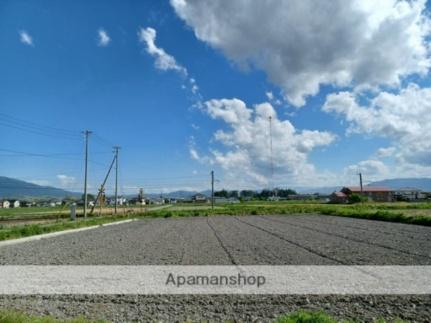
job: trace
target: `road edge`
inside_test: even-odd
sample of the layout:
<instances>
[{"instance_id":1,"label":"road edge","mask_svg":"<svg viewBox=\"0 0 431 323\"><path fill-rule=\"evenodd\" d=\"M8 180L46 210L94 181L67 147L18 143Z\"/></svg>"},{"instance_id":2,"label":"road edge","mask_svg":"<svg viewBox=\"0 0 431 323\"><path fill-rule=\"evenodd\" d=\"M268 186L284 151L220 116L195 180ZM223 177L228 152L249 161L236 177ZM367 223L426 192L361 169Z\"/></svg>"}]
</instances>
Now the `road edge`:
<instances>
[{"instance_id":1,"label":"road edge","mask_svg":"<svg viewBox=\"0 0 431 323\"><path fill-rule=\"evenodd\" d=\"M102 224L85 227L81 228L71 229L53 232L43 234L20 238L8 240L0 241L0 247L17 244L31 241L35 241L39 240L46 239L62 235L67 234L90 230L102 227L116 225L123 224L139 220L135 218L134 219L130 219Z\"/></svg>"}]
</instances>

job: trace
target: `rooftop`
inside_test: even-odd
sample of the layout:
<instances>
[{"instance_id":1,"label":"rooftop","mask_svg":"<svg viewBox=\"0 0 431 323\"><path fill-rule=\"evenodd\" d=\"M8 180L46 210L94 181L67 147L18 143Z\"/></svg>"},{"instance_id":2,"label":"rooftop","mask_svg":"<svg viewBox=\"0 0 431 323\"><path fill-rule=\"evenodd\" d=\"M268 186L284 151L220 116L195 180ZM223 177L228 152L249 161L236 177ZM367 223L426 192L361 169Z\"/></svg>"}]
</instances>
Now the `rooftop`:
<instances>
[{"instance_id":1,"label":"rooftop","mask_svg":"<svg viewBox=\"0 0 431 323\"><path fill-rule=\"evenodd\" d=\"M393 190L389 188L381 186L363 186L363 192L390 192ZM360 186L350 186L348 187L344 187L346 188L352 192L361 192L361 190Z\"/></svg>"}]
</instances>

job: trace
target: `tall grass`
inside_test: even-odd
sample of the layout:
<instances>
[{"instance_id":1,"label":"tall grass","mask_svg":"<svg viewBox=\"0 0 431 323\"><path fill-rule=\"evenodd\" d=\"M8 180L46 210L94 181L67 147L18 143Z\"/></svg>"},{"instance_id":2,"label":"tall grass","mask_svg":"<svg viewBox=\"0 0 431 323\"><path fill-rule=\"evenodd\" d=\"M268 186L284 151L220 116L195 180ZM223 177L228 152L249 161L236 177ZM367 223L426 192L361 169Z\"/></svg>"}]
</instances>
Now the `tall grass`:
<instances>
[{"instance_id":1,"label":"tall grass","mask_svg":"<svg viewBox=\"0 0 431 323\"><path fill-rule=\"evenodd\" d=\"M302 310L289 314L281 316L275 320L275 323L335 323L339 322L346 323L362 322L362 320L337 320L331 317L325 313L321 311L317 312L305 311ZM385 323L388 322L384 319L378 319L373 322L378 323ZM399 319L395 319L390 322L399 323L403 323L404 321Z\"/></svg>"},{"instance_id":2,"label":"tall grass","mask_svg":"<svg viewBox=\"0 0 431 323\"><path fill-rule=\"evenodd\" d=\"M97 321L91 321L86 319L82 317L71 319L64 319L60 320L55 318L51 316L41 316L31 315L16 311L4 310L0 310L0 323L80 323L101 322L99 323L106 322L101 320Z\"/></svg>"},{"instance_id":3,"label":"tall grass","mask_svg":"<svg viewBox=\"0 0 431 323\"><path fill-rule=\"evenodd\" d=\"M128 217L127 215L120 215L115 217L97 218L83 219L75 221L67 220L62 222L58 222L46 224L35 224L19 225L10 227L0 228L0 241L3 240L18 238L53 232L90 226L99 225L120 220L124 219Z\"/></svg>"},{"instance_id":4,"label":"tall grass","mask_svg":"<svg viewBox=\"0 0 431 323\"><path fill-rule=\"evenodd\" d=\"M402 210L407 210L408 205L401 205L399 206L387 204L380 205L376 203L367 203L355 205L343 205L321 204L315 203L311 204L269 203L257 205L252 203L242 203L240 204L233 204L225 205L222 208L197 210L183 210L179 211L173 210L168 210L150 211L139 216L160 217L206 216L213 215L233 215L237 216L244 215L277 215L310 214L318 214L338 216L384 221L423 225L427 226L431 226L431 216L419 215L405 215ZM427 209L430 205L424 203L420 208ZM412 206L417 207L417 205Z\"/></svg>"}]
</instances>

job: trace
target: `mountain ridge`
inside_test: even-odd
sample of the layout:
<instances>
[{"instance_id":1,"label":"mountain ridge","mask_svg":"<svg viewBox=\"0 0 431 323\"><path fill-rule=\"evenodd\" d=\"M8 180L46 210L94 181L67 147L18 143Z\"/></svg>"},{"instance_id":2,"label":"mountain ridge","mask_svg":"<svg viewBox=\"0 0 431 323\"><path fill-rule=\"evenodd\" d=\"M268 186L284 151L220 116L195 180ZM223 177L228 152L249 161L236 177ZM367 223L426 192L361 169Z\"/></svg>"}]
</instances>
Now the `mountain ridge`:
<instances>
[{"instance_id":1,"label":"mountain ridge","mask_svg":"<svg viewBox=\"0 0 431 323\"><path fill-rule=\"evenodd\" d=\"M50 186L43 186L35 184L21 180L3 176L0 176L0 198L10 198L51 198L74 197L78 197L82 194L78 192L72 192L62 189Z\"/></svg>"},{"instance_id":2,"label":"mountain ridge","mask_svg":"<svg viewBox=\"0 0 431 323\"><path fill-rule=\"evenodd\" d=\"M78 192L71 192L63 189L50 186L43 186L31 183L21 180L3 176L0 176L0 198L48 198L81 197L82 193ZM431 178L423 178L401 178L387 179L370 183L369 186L385 186L395 190L404 187L412 187L426 191L431 192ZM154 198L161 196L168 198L188 198L195 194L200 193L208 196L211 194L211 190L199 191L193 191L179 190L160 194L154 193L147 193L146 196ZM330 186L326 187L293 187L298 193L309 194L317 193L322 194L330 194L335 191L339 191L342 186ZM132 197L136 194L127 194L126 197Z\"/></svg>"}]
</instances>

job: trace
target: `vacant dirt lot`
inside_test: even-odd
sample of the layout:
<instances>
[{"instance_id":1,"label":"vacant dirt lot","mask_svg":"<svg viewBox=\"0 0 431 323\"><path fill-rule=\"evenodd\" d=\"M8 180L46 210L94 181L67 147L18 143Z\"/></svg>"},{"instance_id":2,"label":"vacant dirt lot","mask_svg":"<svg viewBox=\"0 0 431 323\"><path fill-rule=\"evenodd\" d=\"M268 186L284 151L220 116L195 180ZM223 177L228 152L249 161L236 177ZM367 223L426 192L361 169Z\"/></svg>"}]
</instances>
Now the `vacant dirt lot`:
<instances>
[{"instance_id":1,"label":"vacant dirt lot","mask_svg":"<svg viewBox=\"0 0 431 323\"><path fill-rule=\"evenodd\" d=\"M431 228L427 227L325 216L304 216L191 217L187 218L147 219L125 224L81 232L38 241L0 247L0 264L94 265L98 264L145 265L181 264L188 265L270 264L309 265L431 265ZM187 319L246 320L257 319L267 321L280 314L301 308L322 309L338 317L357 317L368 320L378 317L412 319L425 322L431 320L431 296L354 296L312 296L308 297L290 296L56 296L1 297L0 307L22 309L35 313L50 313L60 317L81 315L118 321L131 320L183 320Z\"/></svg>"}]
</instances>

